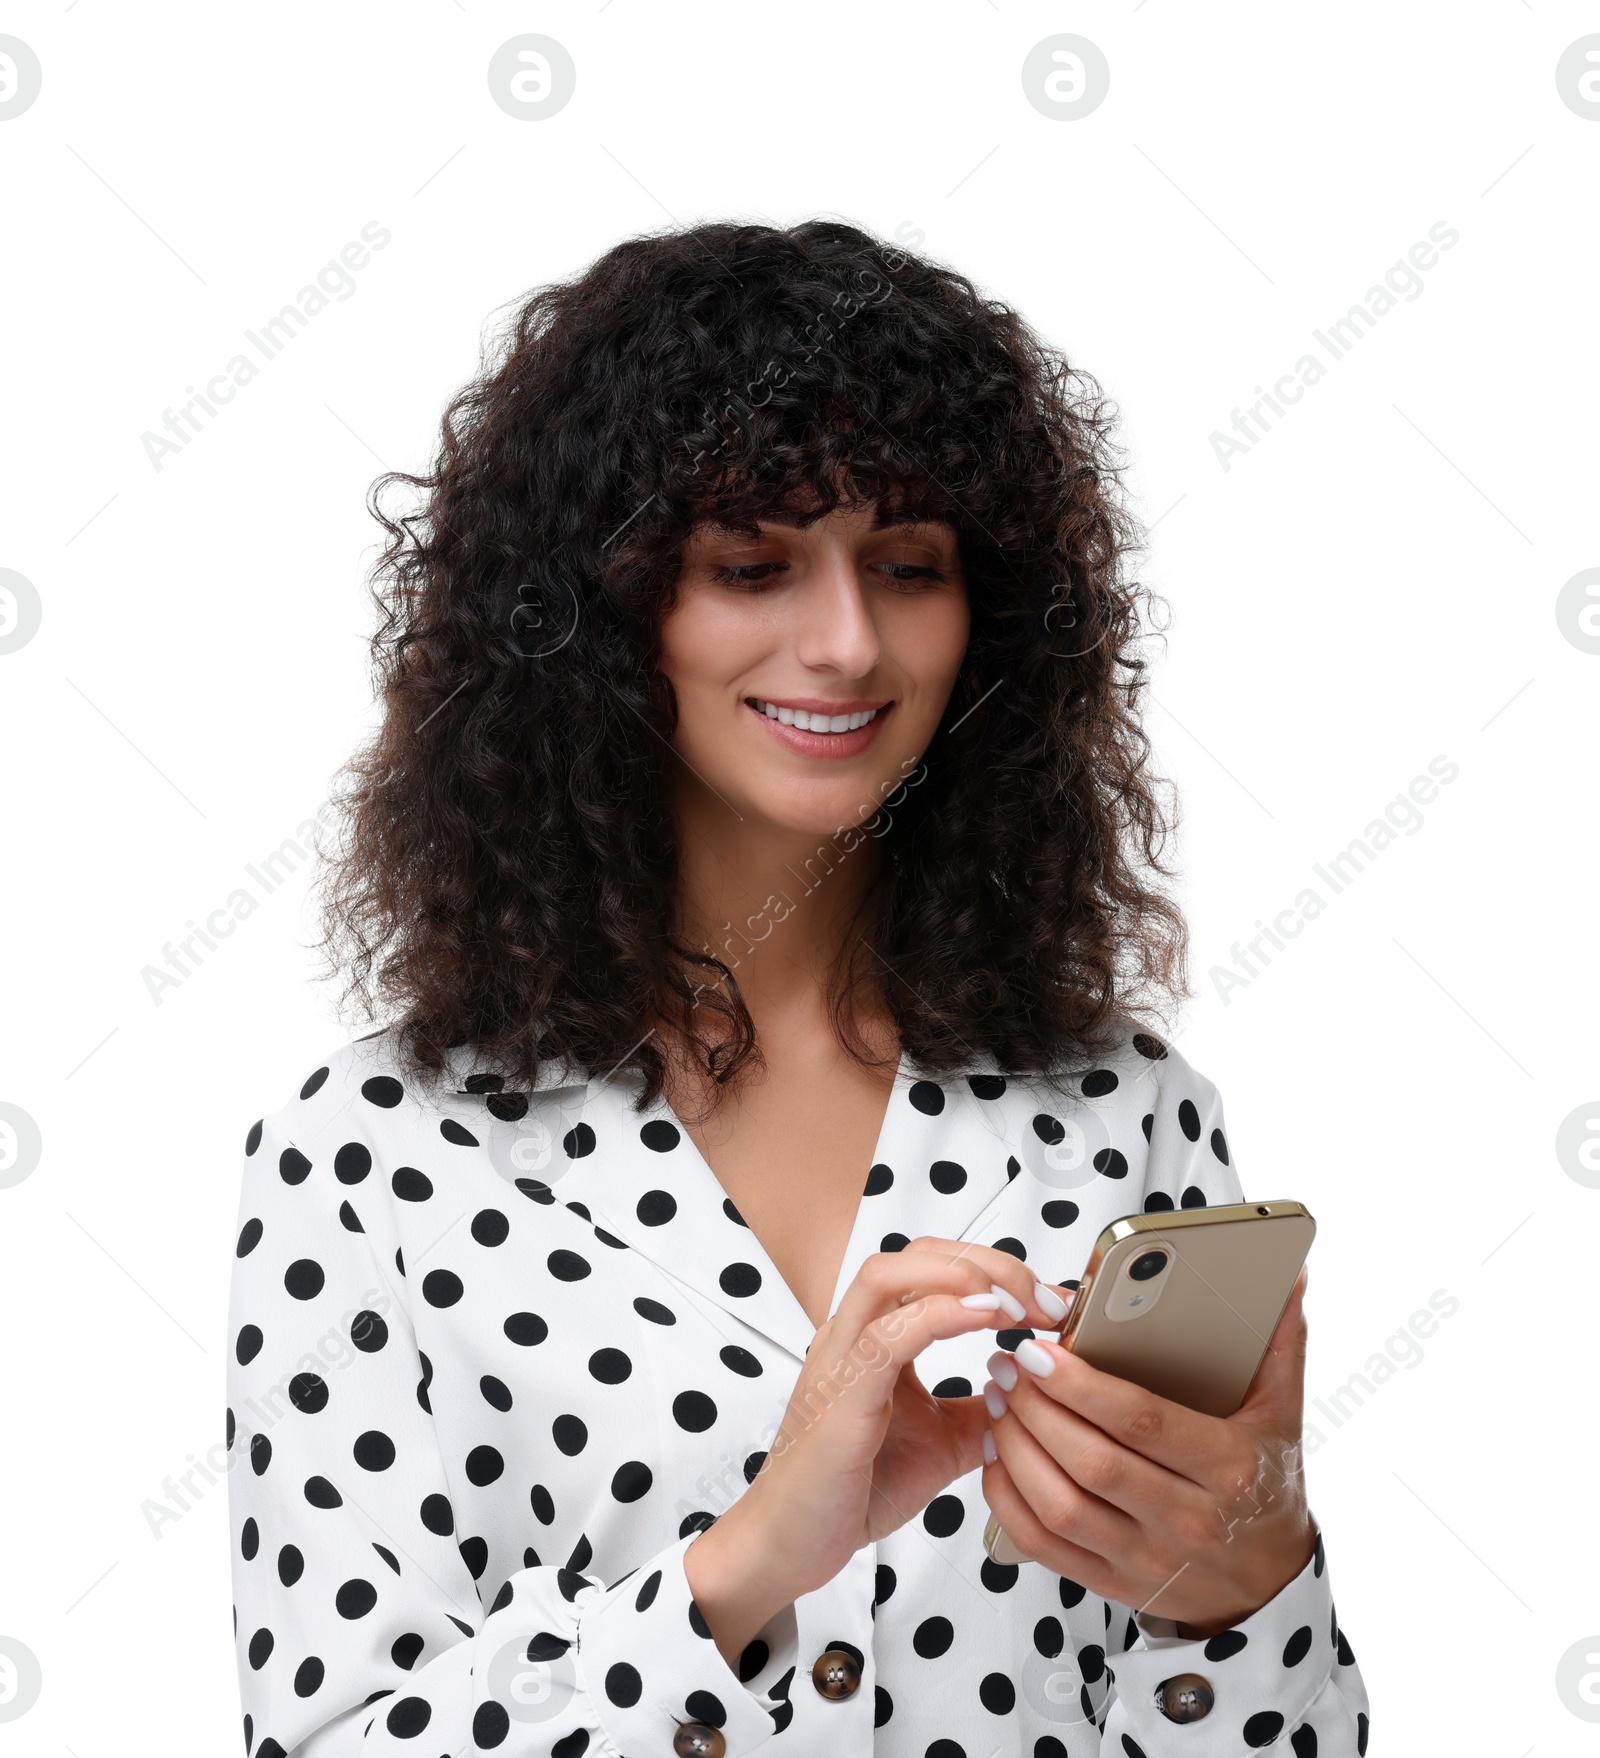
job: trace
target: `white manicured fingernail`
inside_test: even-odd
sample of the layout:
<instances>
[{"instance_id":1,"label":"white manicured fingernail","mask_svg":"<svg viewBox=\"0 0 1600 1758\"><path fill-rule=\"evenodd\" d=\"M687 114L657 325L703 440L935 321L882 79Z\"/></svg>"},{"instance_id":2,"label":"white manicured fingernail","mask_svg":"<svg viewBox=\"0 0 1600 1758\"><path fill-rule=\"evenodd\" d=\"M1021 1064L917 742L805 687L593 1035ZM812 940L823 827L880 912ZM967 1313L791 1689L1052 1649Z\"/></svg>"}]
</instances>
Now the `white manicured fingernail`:
<instances>
[{"instance_id":1,"label":"white manicured fingernail","mask_svg":"<svg viewBox=\"0 0 1600 1758\"><path fill-rule=\"evenodd\" d=\"M997 1447L991 1430L985 1429L982 1438L982 1453L986 1463L993 1464L998 1461Z\"/></svg>"},{"instance_id":2,"label":"white manicured fingernail","mask_svg":"<svg viewBox=\"0 0 1600 1758\"><path fill-rule=\"evenodd\" d=\"M1065 1303L1057 1293L1047 1285L1036 1281L1033 1292L1035 1301L1046 1314L1058 1320L1065 1317L1068 1309Z\"/></svg>"},{"instance_id":3,"label":"white manicured fingernail","mask_svg":"<svg viewBox=\"0 0 1600 1758\"><path fill-rule=\"evenodd\" d=\"M1026 1318L1026 1309L1010 1292L999 1285L994 1283L992 1290L998 1298L1000 1306L1010 1317L1019 1322Z\"/></svg>"},{"instance_id":4,"label":"white manicured fingernail","mask_svg":"<svg viewBox=\"0 0 1600 1758\"><path fill-rule=\"evenodd\" d=\"M1050 1354L1035 1339L1029 1338L1019 1343L1014 1353L1017 1361L1032 1372L1044 1376L1051 1374L1054 1370L1055 1364Z\"/></svg>"},{"instance_id":5,"label":"white manicured fingernail","mask_svg":"<svg viewBox=\"0 0 1600 1758\"><path fill-rule=\"evenodd\" d=\"M1005 1351L995 1351L988 1359L986 1364L991 1375L1006 1391L1015 1387L1018 1378L1017 1369L1011 1357Z\"/></svg>"},{"instance_id":6,"label":"white manicured fingernail","mask_svg":"<svg viewBox=\"0 0 1600 1758\"><path fill-rule=\"evenodd\" d=\"M977 1310L997 1310L1001 1303L994 1293L975 1293L961 1297L960 1303L966 1307Z\"/></svg>"},{"instance_id":7,"label":"white manicured fingernail","mask_svg":"<svg viewBox=\"0 0 1600 1758\"><path fill-rule=\"evenodd\" d=\"M991 1420L999 1420L1006 1412L1008 1405L999 1386L992 1381L986 1382L983 1392L986 1406Z\"/></svg>"}]
</instances>

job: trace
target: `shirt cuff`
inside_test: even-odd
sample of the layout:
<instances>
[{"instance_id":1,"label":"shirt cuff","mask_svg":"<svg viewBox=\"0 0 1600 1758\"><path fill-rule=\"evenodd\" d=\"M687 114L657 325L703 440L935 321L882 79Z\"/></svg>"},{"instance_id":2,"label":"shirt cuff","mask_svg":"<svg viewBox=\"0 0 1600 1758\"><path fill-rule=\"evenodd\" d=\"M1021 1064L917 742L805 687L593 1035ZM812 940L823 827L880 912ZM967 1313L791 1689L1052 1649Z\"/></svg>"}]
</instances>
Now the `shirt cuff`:
<instances>
[{"instance_id":1,"label":"shirt cuff","mask_svg":"<svg viewBox=\"0 0 1600 1758\"><path fill-rule=\"evenodd\" d=\"M788 1724L792 1711L787 1699L796 1663L798 1640L794 1606L785 1607L743 1650L737 1673L723 1657L693 1597L684 1567L684 1553L701 1532L697 1528L608 1588L580 1599L574 1653L577 1681L613 1747L630 1758L670 1758L679 1725L693 1720L721 1730L727 1758L744 1758Z\"/></svg>"},{"instance_id":2,"label":"shirt cuff","mask_svg":"<svg viewBox=\"0 0 1600 1758\"><path fill-rule=\"evenodd\" d=\"M1182 1638L1171 1620L1136 1614L1142 1645L1114 1658L1115 1701L1105 1732L1124 1736L1122 1750L1151 1757L1180 1751L1188 1758L1238 1758L1241 1753L1265 1746L1299 1724L1327 1684L1338 1653L1338 1631L1320 1532L1310 1561L1276 1596L1235 1626L1209 1638ZM1192 1721L1175 1721L1162 1711L1164 1683L1185 1674L1198 1676L1212 1697L1210 1710Z\"/></svg>"}]
</instances>

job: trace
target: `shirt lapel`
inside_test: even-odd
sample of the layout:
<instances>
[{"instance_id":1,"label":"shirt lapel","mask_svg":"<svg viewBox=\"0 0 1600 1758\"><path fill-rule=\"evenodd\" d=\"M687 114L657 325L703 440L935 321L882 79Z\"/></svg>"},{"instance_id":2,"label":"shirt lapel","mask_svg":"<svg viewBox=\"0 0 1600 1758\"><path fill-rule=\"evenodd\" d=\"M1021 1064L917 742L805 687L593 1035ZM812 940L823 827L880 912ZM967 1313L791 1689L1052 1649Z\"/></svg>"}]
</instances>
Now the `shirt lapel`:
<instances>
[{"instance_id":1,"label":"shirt lapel","mask_svg":"<svg viewBox=\"0 0 1600 1758\"><path fill-rule=\"evenodd\" d=\"M615 1233L665 1274L802 1360L815 1332L812 1323L755 1234L746 1223L663 1096L640 1112L633 1107L641 1086L636 1076L620 1076L590 1083L584 1117L594 1132L593 1152L580 1161L556 1189L561 1201L582 1200L598 1224Z\"/></svg>"},{"instance_id":2,"label":"shirt lapel","mask_svg":"<svg viewBox=\"0 0 1600 1758\"><path fill-rule=\"evenodd\" d=\"M833 1311L868 1257L878 1250L897 1250L921 1236L985 1243L1001 1200L1018 1168L1018 1145L1009 1140L1001 1107L994 1102L1006 1088L991 1058L975 1059L970 1071L934 1078L903 1059L830 1306Z\"/></svg>"}]
</instances>

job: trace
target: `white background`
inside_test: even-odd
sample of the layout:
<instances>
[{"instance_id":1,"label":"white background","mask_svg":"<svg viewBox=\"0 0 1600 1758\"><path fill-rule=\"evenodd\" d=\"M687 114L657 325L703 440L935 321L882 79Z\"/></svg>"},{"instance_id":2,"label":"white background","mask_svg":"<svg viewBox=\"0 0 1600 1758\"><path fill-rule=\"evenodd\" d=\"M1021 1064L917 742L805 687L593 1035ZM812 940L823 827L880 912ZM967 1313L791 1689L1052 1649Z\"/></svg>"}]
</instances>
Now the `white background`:
<instances>
[{"instance_id":1,"label":"white background","mask_svg":"<svg viewBox=\"0 0 1600 1758\"><path fill-rule=\"evenodd\" d=\"M43 1160L0 1200L0 1333L4 1339L0 1631L39 1657L43 1695L0 1733L0 1753L238 1751L224 1479L152 1533L148 1504L222 1436L226 1297L245 1129L366 1023L341 1023L315 971L302 870L157 1005L142 975L313 813L369 724L366 486L383 466L420 468L496 309L638 232L709 217L842 217L958 266L1098 377L1122 410L1132 493L1155 529L1144 573L1174 611L1147 724L1185 805L1182 896L1193 922L1195 997L1177 1038L1221 1088L1247 1192L1302 1198L1316 1215L1308 1392L1325 1400L1443 1289L1459 1309L1335 1428L1309 1462L1340 1613L1373 1694L1375 1752L1580 1753L1595 1736L1557 1697L1557 1659L1600 1626L1595 1527L1594 1251L1600 1194L1563 1173L1554 1142L1563 1117L1600 1099L1594 1015L1595 709L1600 660L1562 637L1557 592L1600 558L1595 519L1596 122L1560 102L1556 59L1600 14L1559 0L1312 7L1130 3L495 4L482 0L171 7L13 4L0 21L43 65L39 101L0 128L4 310L1 564L28 577L44 605L40 633L0 662L7 927L0 1097L38 1122ZM157 471L140 440L374 219L393 239L217 419ZM1265 438L1222 468L1210 441L1441 220L1460 240ZM1257 976L1221 995L1213 971L1296 895L1439 755L1460 774ZM576 96L548 121L517 121L491 103L485 69L499 44L527 30L555 36L577 64ZM1081 121L1047 119L1023 95L1023 57L1062 30L1090 37L1111 65L1110 96Z\"/></svg>"}]
</instances>

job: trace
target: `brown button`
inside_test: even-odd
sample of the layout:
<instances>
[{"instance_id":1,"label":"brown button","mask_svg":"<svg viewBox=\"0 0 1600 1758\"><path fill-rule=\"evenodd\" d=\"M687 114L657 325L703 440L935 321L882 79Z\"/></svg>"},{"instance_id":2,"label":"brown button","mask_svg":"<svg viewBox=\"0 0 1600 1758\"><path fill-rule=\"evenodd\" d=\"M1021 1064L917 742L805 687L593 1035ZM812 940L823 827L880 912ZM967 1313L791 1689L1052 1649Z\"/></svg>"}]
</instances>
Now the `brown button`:
<instances>
[{"instance_id":1,"label":"brown button","mask_svg":"<svg viewBox=\"0 0 1600 1758\"><path fill-rule=\"evenodd\" d=\"M690 1721L679 1724L674 1735L673 1746L678 1758L724 1758L725 1740L720 1730L704 1722Z\"/></svg>"},{"instance_id":2,"label":"brown button","mask_svg":"<svg viewBox=\"0 0 1600 1758\"><path fill-rule=\"evenodd\" d=\"M1199 1674L1183 1673L1164 1681L1157 1687L1156 1700L1162 1714L1170 1721L1181 1724L1194 1722L1207 1717L1214 1705L1214 1693L1208 1680Z\"/></svg>"},{"instance_id":3,"label":"brown button","mask_svg":"<svg viewBox=\"0 0 1600 1758\"><path fill-rule=\"evenodd\" d=\"M854 1656L840 1649L830 1649L823 1652L815 1662L812 1671L813 1682L819 1693L832 1700L842 1700L854 1695L860 1686L861 1669Z\"/></svg>"}]
</instances>

